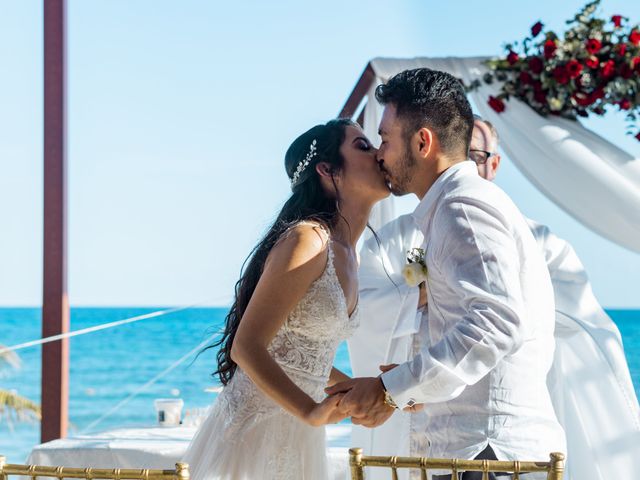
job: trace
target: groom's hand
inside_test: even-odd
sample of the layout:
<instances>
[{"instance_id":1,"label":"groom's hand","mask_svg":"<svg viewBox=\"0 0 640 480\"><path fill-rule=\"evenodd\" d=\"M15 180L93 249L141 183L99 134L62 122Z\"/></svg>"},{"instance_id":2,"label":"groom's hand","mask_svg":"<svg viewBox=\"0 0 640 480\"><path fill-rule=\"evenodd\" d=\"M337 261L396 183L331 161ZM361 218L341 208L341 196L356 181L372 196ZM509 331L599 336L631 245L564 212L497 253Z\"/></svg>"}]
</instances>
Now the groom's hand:
<instances>
[{"instance_id":1,"label":"groom's hand","mask_svg":"<svg viewBox=\"0 0 640 480\"><path fill-rule=\"evenodd\" d=\"M390 364L386 365L382 365L378 368L382 371L384 373L393 369L397 367L399 365L397 364Z\"/></svg>"},{"instance_id":2,"label":"groom's hand","mask_svg":"<svg viewBox=\"0 0 640 480\"><path fill-rule=\"evenodd\" d=\"M371 428L381 425L393 414L394 408L387 405L384 401L384 388L380 377L368 377L366 378L357 378L342 382L326 389L325 392L330 395L338 393L345 393L340 403L340 407L343 411L351 413L352 418L352 423Z\"/></svg>"}]
</instances>

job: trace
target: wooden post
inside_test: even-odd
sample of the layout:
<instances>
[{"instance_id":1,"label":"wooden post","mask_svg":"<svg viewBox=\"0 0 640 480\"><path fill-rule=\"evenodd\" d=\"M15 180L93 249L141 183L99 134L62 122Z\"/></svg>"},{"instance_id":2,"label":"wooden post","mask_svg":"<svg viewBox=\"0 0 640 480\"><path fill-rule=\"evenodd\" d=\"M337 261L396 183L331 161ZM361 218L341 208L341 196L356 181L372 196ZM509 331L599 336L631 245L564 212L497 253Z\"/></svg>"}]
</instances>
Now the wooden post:
<instances>
[{"instance_id":1,"label":"wooden post","mask_svg":"<svg viewBox=\"0 0 640 480\"><path fill-rule=\"evenodd\" d=\"M69 308L66 287L66 100L66 24L66 0L43 0L44 40L44 222L42 336L46 337L69 331ZM42 381L41 385L42 409L41 442L66 437L68 420L69 347L66 339L42 345Z\"/></svg>"},{"instance_id":2,"label":"wooden post","mask_svg":"<svg viewBox=\"0 0 640 480\"><path fill-rule=\"evenodd\" d=\"M355 115L356 111L362 100L367 94L370 88L373 84L375 80L375 74L369 62L356 84L353 90L339 114L338 117L343 118L351 118ZM360 115L358 121L362 121L363 115Z\"/></svg>"}]
</instances>

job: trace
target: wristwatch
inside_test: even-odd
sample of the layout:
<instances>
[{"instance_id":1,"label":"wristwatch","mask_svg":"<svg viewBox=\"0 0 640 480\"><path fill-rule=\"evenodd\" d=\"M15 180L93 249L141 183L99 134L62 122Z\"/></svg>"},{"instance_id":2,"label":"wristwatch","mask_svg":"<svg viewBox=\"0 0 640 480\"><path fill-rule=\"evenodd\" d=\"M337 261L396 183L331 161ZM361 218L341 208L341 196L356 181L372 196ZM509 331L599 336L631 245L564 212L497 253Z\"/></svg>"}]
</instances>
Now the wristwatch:
<instances>
[{"instance_id":1,"label":"wristwatch","mask_svg":"<svg viewBox=\"0 0 640 480\"><path fill-rule=\"evenodd\" d=\"M384 391L384 398L383 400L384 404L394 409L399 409L399 408L392 398L390 394L387 390L381 377L379 377Z\"/></svg>"}]
</instances>

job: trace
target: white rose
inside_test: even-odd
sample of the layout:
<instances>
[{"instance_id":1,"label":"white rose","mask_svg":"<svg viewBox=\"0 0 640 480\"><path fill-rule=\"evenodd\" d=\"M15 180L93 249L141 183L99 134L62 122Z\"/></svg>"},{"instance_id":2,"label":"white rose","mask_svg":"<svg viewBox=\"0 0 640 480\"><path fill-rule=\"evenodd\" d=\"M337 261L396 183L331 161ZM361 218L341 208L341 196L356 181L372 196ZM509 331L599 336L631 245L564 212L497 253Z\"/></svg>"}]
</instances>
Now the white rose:
<instances>
[{"instance_id":1,"label":"white rose","mask_svg":"<svg viewBox=\"0 0 640 480\"><path fill-rule=\"evenodd\" d=\"M555 111L559 111L561 110L563 106L563 102L561 99L553 97L553 98L548 99L548 103L550 107L551 110Z\"/></svg>"},{"instance_id":2,"label":"white rose","mask_svg":"<svg viewBox=\"0 0 640 480\"><path fill-rule=\"evenodd\" d=\"M426 270L427 269L418 263L409 263L402 269L402 274L407 284L411 287L417 286L421 283L427 279Z\"/></svg>"}]
</instances>

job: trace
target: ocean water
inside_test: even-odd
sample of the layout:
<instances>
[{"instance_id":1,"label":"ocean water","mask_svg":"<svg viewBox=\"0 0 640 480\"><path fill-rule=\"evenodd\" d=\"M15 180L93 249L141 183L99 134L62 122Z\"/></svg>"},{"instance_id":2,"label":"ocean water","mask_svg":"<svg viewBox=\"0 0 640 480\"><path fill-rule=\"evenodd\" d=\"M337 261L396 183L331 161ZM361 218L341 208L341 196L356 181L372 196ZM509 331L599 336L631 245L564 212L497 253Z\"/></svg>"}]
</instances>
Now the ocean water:
<instances>
[{"instance_id":1,"label":"ocean water","mask_svg":"<svg viewBox=\"0 0 640 480\"><path fill-rule=\"evenodd\" d=\"M119 427L153 425L156 419L153 402L156 398L181 397L185 403L185 410L210 405L216 394L204 391L208 387L217 386L217 382L211 375L215 365L215 351L209 350L198 356L189 354L184 362L175 365L178 361L217 331L222 323L227 310L216 308L194 308L70 339L70 386L69 415L71 424L70 435ZM31 308L2 308L0 312L0 344L8 346L39 338L41 325L40 309ZM23 366L17 371L4 370L0 379L0 388L12 390L35 401L40 402L40 346L19 351ZM0 454L6 455L10 463L20 463L25 460L33 446L39 443L39 425L35 423L8 423L3 417L0 421ZM608 310L621 332L636 392L640 394L640 310ZM152 312L159 309L125 308L73 308L71 314L71 331ZM139 393L87 432L87 427L163 371L172 366L176 367ZM340 345L335 366L350 374L349 360L346 345Z\"/></svg>"}]
</instances>

